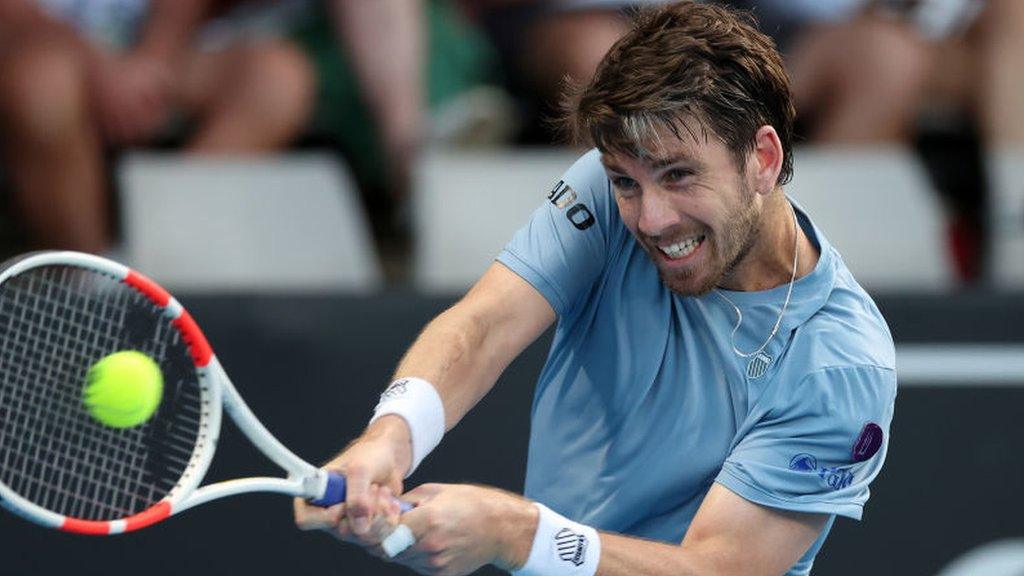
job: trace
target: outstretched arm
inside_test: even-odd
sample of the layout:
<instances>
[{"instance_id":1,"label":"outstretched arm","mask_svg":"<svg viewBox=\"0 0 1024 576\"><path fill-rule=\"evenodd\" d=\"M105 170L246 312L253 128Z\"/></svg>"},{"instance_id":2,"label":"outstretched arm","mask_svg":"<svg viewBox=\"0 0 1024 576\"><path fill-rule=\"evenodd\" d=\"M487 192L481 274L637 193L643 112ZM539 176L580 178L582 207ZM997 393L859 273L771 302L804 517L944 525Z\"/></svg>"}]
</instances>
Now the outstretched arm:
<instances>
[{"instance_id":1,"label":"outstretched arm","mask_svg":"<svg viewBox=\"0 0 1024 576\"><path fill-rule=\"evenodd\" d=\"M529 284L500 263L494 263L462 300L429 323L401 361L395 374L396 378L417 377L430 382L443 403L445 430L450 429L488 392L507 365L554 321L555 314L545 298ZM386 486L391 493L401 493L401 482L413 464L410 429L405 419L395 415L386 415L374 421L361 436L326 467L347 475L348 497L344 509L319 510L296 501L296 522L302 529L348 529L347 520L364 545L376 543L379 535L368 535L371 519L381 511L378 500L374 497L373 486Z\"/></svg>"}]
</instances>

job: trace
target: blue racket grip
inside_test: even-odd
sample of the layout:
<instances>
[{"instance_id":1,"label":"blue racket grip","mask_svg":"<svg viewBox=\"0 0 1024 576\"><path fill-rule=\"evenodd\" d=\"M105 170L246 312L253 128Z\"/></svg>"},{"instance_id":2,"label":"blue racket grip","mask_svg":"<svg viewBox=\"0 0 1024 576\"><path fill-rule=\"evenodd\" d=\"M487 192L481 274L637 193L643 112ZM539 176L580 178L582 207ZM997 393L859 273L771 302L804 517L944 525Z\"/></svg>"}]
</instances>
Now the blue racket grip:
<instances>
[{"instance_id":1,"label":"blue racket grip","mask_svg":"<svg viewBox=\"0 0 1024 576\"><path fill-rule=\"evenodd\" d=\"M346 501L347 487L345 477L339 474L332 472L327 472L327 484L324 494L321 498L308 500L310 504L320 507L327 507ZM402 513L408 512L414 507L411 503L405 502L397 499L393 499L399 504Z\"/></svg>"}]
</instances>

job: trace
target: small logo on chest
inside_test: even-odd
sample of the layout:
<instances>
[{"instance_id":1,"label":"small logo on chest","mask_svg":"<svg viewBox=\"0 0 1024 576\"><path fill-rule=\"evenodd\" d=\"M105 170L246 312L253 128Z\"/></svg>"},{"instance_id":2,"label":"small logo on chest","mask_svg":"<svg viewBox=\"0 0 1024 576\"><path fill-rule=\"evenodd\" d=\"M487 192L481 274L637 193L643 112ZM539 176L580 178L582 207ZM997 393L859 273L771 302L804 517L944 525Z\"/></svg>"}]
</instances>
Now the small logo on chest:
<instances>
[{"instance_id":1,"label":"small logo on chest","mask_svg":"<svg viewBox=\"0 0 1024 576\"><path fill-rule=\"evenodd\" d=\"M772 357L762 352L759 352L750 359L747 364L746 373L747 378L752 379L756 379L762 377L767 371L773 361Z\"/></svg>"}]
</instances>

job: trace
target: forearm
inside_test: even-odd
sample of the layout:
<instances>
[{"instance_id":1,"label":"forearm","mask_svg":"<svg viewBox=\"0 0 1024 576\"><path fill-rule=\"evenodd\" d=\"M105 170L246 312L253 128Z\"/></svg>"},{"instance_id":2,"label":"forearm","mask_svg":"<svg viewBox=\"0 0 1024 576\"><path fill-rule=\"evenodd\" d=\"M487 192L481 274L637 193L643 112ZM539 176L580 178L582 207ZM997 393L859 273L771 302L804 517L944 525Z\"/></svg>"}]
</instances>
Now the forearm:
<instances>
[{"instance_id":1,"label":"forearm","mask_svg":"<svg viewBox=\"0 0 1024 576\"><path fill-rule=\"evenodd\" d=\"M762 568L755 568L741 561L743 556L740 551L726 552L725 548L711 545L697 547L659 542L607 532L599 532L600 550L595 576L705 576L711 574L718 576L741 576L766 574ZM520 511L510 513L502 524L502 530L516 536L505 541L506 557L515 559L512 568L522 568L528 558L532 546L544 545L533 541L534 529L527 533L524 547L523 530L519 529L528 518ZM537 520L533 519L535 530Z\"/></svg>"},{"instance_id":2,"label":"forearm","mask_svg":"<svg viewBox=\"0 0 1024 576\"><path fill-rule=\"evenodd\" d=\"M729 557L717 557L712 553L689 549L683 546L651 541L609 533L601 532L600 536L601 540L601 556L596 576L691 576L713 574L723 576L744 574L738 566L729 566Z\"/></svg>"},{"instance_id":3,"label":"forearm","mask_svg":"<svg viewBox=\"0 0 1024 576\"><path fill-rule=\"evenodd\" d=\"M445 429L450 429L492 388L498 377L515 357L555 321L555 313L544 297L524 280L500 263L494 263L460 302L434 319L423 331L401 361L396 372L395 377L419 377L431 382L441 398L445 413Z\"/></svg>"},{"instance_id":4,"label":"forearm","mask_svg":"<svg viewBox=\"0 0 1024 576\"><path fill-rule=\"evenodd\" d=\"M399 363L394 378L418 378L428 382L403 387L402 400L391 396L378 405L377 414L389 414L376 420L367 431L382 434L392 442L404 443L406 449L415 440L415 461L396 455L400 463L417 462L428 453L443 432L453 427L493 386L499 375L516 356L554 321L555 313L544 297L524 280L500 263L494 263L461 301L430 322Z\"/></svg>"},{"instance_id":5,"label":"forearm","mask_svg":"<svg viewBox=\"0 0 1024 576\"><path fill-rule=\"evenodd\" d=\"M445 414L445 429L449 431L492 388L496 380L515 354L498 354L500 350L508 350L508 343L503 342L500 335L488 329L487 321L456 306L436 317L422 332L400 362L395 373L395 378L408 377L418 377L429 381L437 390L443 402Z\"/></svg>"},{"instance_id":6,"label":"forearm","mask_svg":"<svg viewBox=\"0 0 1024 576\"><path fill-rule=\"evenodd\" d=\"M596 566L596 576L642 575L646 576L706 574L725 576L779 576L792 567L807 551L824 528L829 516L823 514L802 513L770 508L750 502L716 483L706 495L698 512L687 528L682 544L663 543L609 533L600 533L599 557L587 556L585 565ZM573 528L571 521L542 510L541 520L534 535L539 538L562 526L583 534L592 529L581 525ZM526 562L526 558L518 557L512 565L519 566ZM513 544L507 542L501 547L505 550L516 549ZM545 521L550 528L541 528Z\"/></svg>"}]
</instances>

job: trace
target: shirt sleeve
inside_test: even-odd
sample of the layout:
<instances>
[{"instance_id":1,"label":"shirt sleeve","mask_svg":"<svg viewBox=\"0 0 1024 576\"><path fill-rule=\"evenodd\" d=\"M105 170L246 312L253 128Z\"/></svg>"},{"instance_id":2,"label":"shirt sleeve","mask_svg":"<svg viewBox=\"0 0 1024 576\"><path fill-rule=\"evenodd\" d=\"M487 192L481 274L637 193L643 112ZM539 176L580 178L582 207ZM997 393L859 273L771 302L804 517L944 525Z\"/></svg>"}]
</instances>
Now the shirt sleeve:
<instances>
[{"instance_id":1,"label":"shirt sleeve","mask_svg":"<svg viewBox=\"0 0 1024 576\"><path fill-rule=\"evenodd\" d=\"M609 236L614 229L615 208L612 203L610 185L599 159L599 152L593 149L575 162L549 193L546 201L536 210L527 224L519 230L496 259L527 281L545 297L559 316L568 314L590 289L604 269L608 256Z\"/></svg>"},{"instance_id":2,"label":"shirt sleeve","mask_svg":"<svg viewBox=\"0 0 1024 576\"><path fill-rule=\"evenodd\" d=\"M872 366L826 368L806 376L794 386L779 386L771 405L738 441L715 481L748 500L762 505L793 511L842 515L859 520L869 495L869 485L879 472L886 456L896 391L895 371L887 368Z\"/></svg>"}]
</instances>

